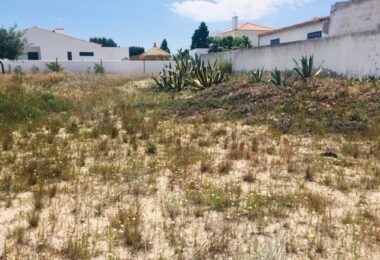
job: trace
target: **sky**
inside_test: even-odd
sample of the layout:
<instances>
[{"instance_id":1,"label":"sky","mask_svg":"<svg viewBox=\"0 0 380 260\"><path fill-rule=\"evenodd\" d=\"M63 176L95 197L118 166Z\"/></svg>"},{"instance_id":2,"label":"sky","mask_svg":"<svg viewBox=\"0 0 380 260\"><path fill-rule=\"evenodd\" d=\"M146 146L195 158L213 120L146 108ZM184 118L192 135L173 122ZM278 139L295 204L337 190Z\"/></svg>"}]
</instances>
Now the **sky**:
<instances>
[{"instance_id":1,"label":"sky","mask_svg":"<svg viewBox=\"0 0 380 260\"><path fill-rule=\"evenodd\" d=\"M336 2L332 0L109 0L103 1L91 0L0 0L0 25L7 28L17 23L17 29L23 29L35 26L50 30L63 27L68 35L87 40L91 37L103 37L111 38L123 47L133 46L152 47L154 42L160 44L165 37L172 52L180 48L189 48L192 34L201 21L205 21L212 35L231 27L231 20L233 15L239 15L239 23L250 22L274 28L278 28L309 20L315 17L325 16L330 14L331 5Z\"/></svg>"}]
</instances>

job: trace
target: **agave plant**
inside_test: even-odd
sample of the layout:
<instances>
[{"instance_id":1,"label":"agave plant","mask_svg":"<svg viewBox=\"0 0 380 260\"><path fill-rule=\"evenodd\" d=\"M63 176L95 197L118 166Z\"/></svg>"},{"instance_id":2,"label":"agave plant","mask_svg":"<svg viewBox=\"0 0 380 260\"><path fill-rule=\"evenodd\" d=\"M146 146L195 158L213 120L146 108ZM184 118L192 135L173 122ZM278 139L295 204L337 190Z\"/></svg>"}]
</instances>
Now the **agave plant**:
<instances>
[{"instance_id":1,"label":"agave plant","mask_svg":"<svg viewBox=\"0 0 380 260\"><path fill-rule=\"evenodd\" d=\"M296 66L293 70L305 81L311 78L318 76L321 72L322 71L321 69L315 70L314 67L314 58L312 54L310 57L304 56L302 56L301 61L301 66L299 66L299 64L294 58L294 61L297 67Z\"/></svg>"},{"instance_id":2,"label":"agave plant","mask_svg":"<svg viewBox=\"0 0 380 260\"><path fill-rule=\"evenodd\" d=\"M198 90L208 88L212 86L228 80L229 78L226 74L219 69L216 62L215 62L212 67L210 63L206 66L202 60L196 55L195 58L191 58L186 52L179 50L179 53L173 58L176 64L175 68L169 65L161 72L157 78L153 78L157 85L160 91L180 91L185 89L191 87Z\"/></svg>"},{"instance_id":3,"label":"agave plant","mask_svg":"<svg viewBox=\"0 0 380 260\"><path fill-rule=\"evenodd\" d=\"M251 79L253 83L258 83L262 81L264 73L264 69L263 68L261 69L257 69L256 71L252 71L251 74Z\"/></svg>"},{"instance_id":4,"label":"agave plant","mask_svg":"<svg viewBox=\"0 0 380 260\"><path fill-rule=\"evenodd\" d=\"M281 72L278 68L275 68L275 70L271 72L271 78L270 82L277 86L279 86L283 85L283 82Z\"/></svg>"},{"instance_id":5,"label":"agave plant","mask_svg":"<svg viewBox=\"0 0 380 260\"><path fill-rule=\"evenodd\" d=\"M169 65L169 66L164 69L159 75L158 78L153 77L153 79L156 83L160 91L179 91L183 90L187 87L188 83L188 81L185 74L180 70Z\"/></svg>"},{"instance_id":6,"label":"agave plant","mask_svg":"<svg viewBox=\"0 0 380 260\"><path fill-rule=\"evenodd\" d=\"M213 66L209 63L208 63L207 67L202 61L199 66L194 67L193 75L192 84L196 89L205 89L211 87L211 86L219 84L228 80L229 78L227 74L220 70L217 66L217 62L215 62Z\"/></svg>"}]
</instances>

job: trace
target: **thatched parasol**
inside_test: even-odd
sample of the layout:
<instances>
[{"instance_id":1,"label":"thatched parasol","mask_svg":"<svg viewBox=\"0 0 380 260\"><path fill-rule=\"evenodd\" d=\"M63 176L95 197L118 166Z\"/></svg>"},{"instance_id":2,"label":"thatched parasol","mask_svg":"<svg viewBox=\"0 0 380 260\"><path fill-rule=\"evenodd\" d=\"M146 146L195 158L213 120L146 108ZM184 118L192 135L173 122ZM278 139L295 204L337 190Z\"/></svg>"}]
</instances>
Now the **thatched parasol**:
<instances>
[{"instance_id":1,"label":"thatched parasol","mask_svg":"<svg viewBox=\"0 0 380 260\"><path fill-rule=\"evenodd\" d=\"M154 43L154 47L150 49L141 55L140 55L139 59L142 60L169 60L171 59L171 55L167 52L161 49L156 46L156 43Z\"/></svg>"}]
</instances>

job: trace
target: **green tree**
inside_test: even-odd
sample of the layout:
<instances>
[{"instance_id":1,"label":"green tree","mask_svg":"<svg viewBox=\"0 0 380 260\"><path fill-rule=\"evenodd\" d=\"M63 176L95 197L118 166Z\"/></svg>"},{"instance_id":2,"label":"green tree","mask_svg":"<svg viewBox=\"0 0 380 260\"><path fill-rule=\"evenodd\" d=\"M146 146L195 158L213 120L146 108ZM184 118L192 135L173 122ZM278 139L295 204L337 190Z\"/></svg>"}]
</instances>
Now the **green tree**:
<instances>
[{"instance_id":1,"label":"green tree","mask_svg":"<svg viewBox=\"0 0 380 260\"><path fill-rule=\"evenodd\" d=\"M132 57L137 56L144 53L145 51L146 50L142 47L133 46L129 48L129 53L131 58Z\"/></svg>"},{"instance_id":2,"label":"green tree","mask_svg":"<svg viewBox=\"0 0 380 260\"><path fill-rule=\"evenodd\" d=\"M201 23L198 29L196 29L192 37L191 49L202 48L208 48L209 46L208 42L209 32L208 28L205 22L201 22Z\"/></svg>"},{"instance_id":3,"label":"green tree","mask_svg":"<svg viewBox=\"0 0 380 260\"><path fill-rule=\"evenodd\" d=\"M17 25L14 26L9 28L10 29L0 28L0 62L2 73L5 73L4 66L2 62L1 63L1 59L5 59L14 60L18 58L23 52L24 47L26 43L26 39L22 39L23 34L20 32L16 32Z\"/></svg>"},{"instance_id":4,"label":"green tree","mask_svg":"<svg viewBox=\"0 0 380 260\"><path fill-rule=\"evenodd\" d=\"M166 39L164 39L161 44L160 48L165 51L169 53L171 53L169 48L168 47L168 43Z\"/></svg>"},{"instance_id":5,"label":"green tree","mask_svg":"<svg viewBox=\"0 0 380 260\"><path fill-rule=\"evenodd\" d=\"M225 51L232 50L248 48L252 47L251 42L248 37L244 36L240 37L236 37L228 36L226 37L209 37L208 42L209 40L209 52L212 53Z\"/></svg>"},{"instance_id":6,"label":"green tree","mask_svg":"<svg viewBox=\"0 0 380 260\"><path fill-rule=\"evenodd\" d=\"M103 48L104 47L116 47L118 46L116 42L114 42L114 40L110 38L100 37L91 37L89 41L94 43L101 44Z\"/></svg>"}]
</instances>

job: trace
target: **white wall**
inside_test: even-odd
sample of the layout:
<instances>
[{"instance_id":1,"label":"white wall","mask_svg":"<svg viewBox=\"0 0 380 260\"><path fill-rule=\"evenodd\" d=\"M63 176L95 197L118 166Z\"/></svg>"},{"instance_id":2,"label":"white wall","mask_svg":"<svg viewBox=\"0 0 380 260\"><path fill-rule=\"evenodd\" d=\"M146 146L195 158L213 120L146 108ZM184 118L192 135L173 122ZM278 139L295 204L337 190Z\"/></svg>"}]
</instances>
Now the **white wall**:
<instances>
[{"instance_id":1,"label":"white wall","mask_svg":"<svg viewBox=\"0 0 380 260\"><path fill-rule=\"evenodd\" d=\"M329 35L332 36L342 35L351 33L367 31L380 29L380 0L352 0L354 1L343 2L337 3L332 7L330 19L329 31Z\"/></svg>"},{"instance_id":2,"label":"white wall","mask_svg":"<svg viewBox=\"0 0 380 260\"><path fill-rule=\"evenodd\" d=\"M68 52L72 52L72 59L75 60L118 60L120 61L124 58L129 58L129 48L102 48L101 45L78 39L68 36L34 27L25 31L24 37L28 42L26 47L26 51L34 47L40 47L40 60L55 60L56 58L61 61L68 61ZM95 56L85 57L79 56L79 52L93 52ZM20 57L20 59L27 60L27 55L25 54Z\"/></svg>"},{"instance_id":3,"label":"white wall","mask_svg":"<svg viewBox=\"0 0 380 260\"><path fill-rule=\"evenodd\" d=\"M209 50L208 48L199 48L191 50L190 51L190 56L194 58L196 55L199 56L204 54L208 54Z\"/></svg>"},{"instance_id":4,"label":"white wall","mask_svg":"<svg viewBox=\"0 0 380 260\"><path fill-rule=\"evenodd\" d=\"M274 39L280 39L280 43L284 43L305 40L307 40L307 34L312 32L321 31L323 32L323 26L325 22L320 22L320 23L303 26L299 28L291 29L266 35L263 35L259 36L259 46L265 46L270 45L270 41ZM325 33L322 33L322 38L327 36Z\"/></svg>"},{"instance_id":5,"label":"white wall","mask_svg":"<svg viewBox=\"0 0 380 260\"><path fill-rule=\"evenodd\" d=\"M117 73L129 75L132 75L148 73L157 73L162 71L166 67L164 66L170 64L174 65L174 61L107 61L103 61L103 66L106 73ZM46 71L46 62L56 62L54 61L31 61L21 60L15 61L3 60L4 66L6 71L9 72L9 67L13 71L16 66L20 66L23 72L30 72L33 67L39 68L40 72ZM100 64L100 61L59 61L59 63L66 71L73 72L94 72L94 68L95 64Z\"/></svg>"},{"instance_id":6,"label":"white wall","mask_svg":"<svg viewBox=\"0 0 380 260\"><path fill-rule=\"evenodd\" d=\"M369 75L380 77L380 29L375 31L352 34L334 37L328 37L311 41L303 41L281 44L283 45L261 47L244 50L240 50L204 55L202 55L202 59L212 62L216 60L230 60L233 66L233 71L237 72L248 71L259 68L263 68L267 70L271 70L277 67L281 70L292 69L295 65L293 59L299 59L303 55L314 55L314 61L316 66L320 66L343 76L357 78Z\"/></svg>"}]
</instances>

